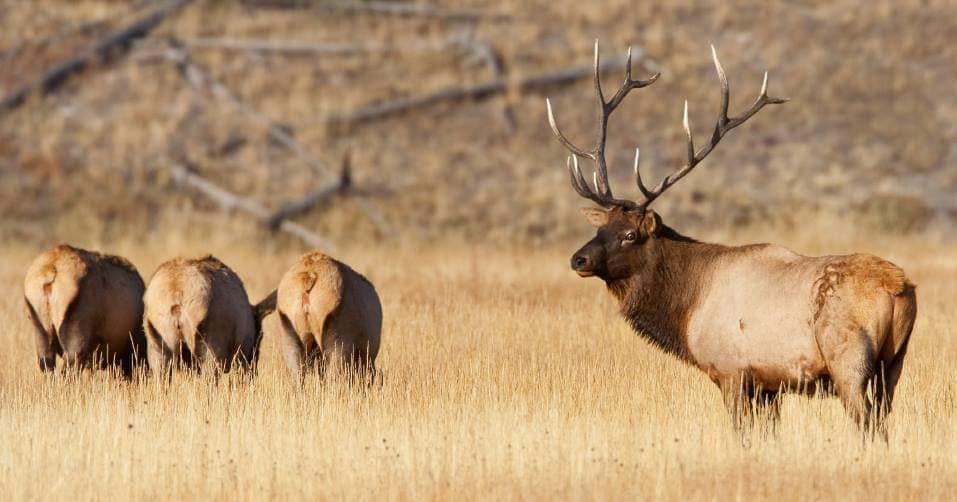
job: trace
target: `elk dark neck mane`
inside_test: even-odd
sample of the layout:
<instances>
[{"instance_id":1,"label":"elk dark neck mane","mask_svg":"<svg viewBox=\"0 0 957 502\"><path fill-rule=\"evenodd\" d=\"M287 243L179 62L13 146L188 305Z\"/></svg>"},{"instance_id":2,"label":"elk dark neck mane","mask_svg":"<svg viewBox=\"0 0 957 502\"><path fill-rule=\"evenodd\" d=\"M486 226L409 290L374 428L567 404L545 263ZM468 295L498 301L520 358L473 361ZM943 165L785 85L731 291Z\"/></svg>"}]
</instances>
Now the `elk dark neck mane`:
<instances>
[{"instance_id":1,"label":"elk dark neck mane","mask_svg":"<svg viewBox=\"0 0 957 502\"><path fill-rule=\"evenodd\" d=\"M682 235L669 227L664 226L656 237L635 250L635 259L641 261L638 273L623 279L607 281L607 287L618 300L622 314L637 332L667 352L685 361L692 361L686 342L687 323L703 285L709 280L711 266L716 255L729 248L725 246L700 242Z\"/></svg>"}]
</instances>

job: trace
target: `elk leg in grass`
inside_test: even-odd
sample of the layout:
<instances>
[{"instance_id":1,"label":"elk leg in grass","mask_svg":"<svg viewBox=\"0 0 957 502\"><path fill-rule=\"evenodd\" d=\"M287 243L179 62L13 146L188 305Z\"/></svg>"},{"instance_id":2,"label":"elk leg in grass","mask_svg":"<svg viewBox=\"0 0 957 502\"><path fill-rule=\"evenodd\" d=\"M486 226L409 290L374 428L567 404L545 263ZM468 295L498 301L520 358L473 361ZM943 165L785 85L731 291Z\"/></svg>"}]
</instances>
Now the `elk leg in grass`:
<instances>
[{"instance_id":1,"label":"elk leg in grass","mask_svg":"<svg viewBox=\"0 0 957 502\"><path fill-rule=\"evenodd\" d=\"M780 419L780 410L781 394L777 391L762 391L758 398L758 403L764 414L770 422L773 430L776 430L777 424Z\"/></svg>"},{"instance_id":2,"label":"elk leg in grass","mask_svg":"<svg viewBox=\"0 0 957 502\"><path fill-rule=\"evenodd\" d=\"M51 372L55 370L56 364L56 357L60 351L57 337L44 328L33 306L26 299L26 306L32 323L34 327L36 347L37 359L39 367L43 372Z\"/></svg>"},{"instance_id":3,"label":"elk leg in grass","mask_svg":"<svg viewBox=\"0 0 957 502\"><path fill-rule=\"evenodd\" d=\"M300 338L288 317L281 310L279 313L280 323L282 327L281 348L284 360L287 367L294 377L301 385L304 380L304 372L306 365L306 350Z\"/></svg>"},{"instance_id":4,"label":"elk leg in grass","mask_svg":"<svg viewBox=\"0 0 957 502\"><path fill-rule=\"evenodd\" d=\"M59 339L61 344L64 366L72 370L82 370L91 368L96 347L90 337L91 330L82 319L77 319L68 315L58 330Z\"/></svg>"},{"instance_id":5,"label":"elk leg in grass","mask_svg":"<svg viewBox=\"0 0 957 502\"><path fill-rule=\"evenodd\" d=\"M150 369L154 376L161 377L171 378L172 368L174 361L174 354L171 348L167 346L164 341L151 323L147 321L144 326L147 340L147 358Z\"/></svg>"}]
</instances>

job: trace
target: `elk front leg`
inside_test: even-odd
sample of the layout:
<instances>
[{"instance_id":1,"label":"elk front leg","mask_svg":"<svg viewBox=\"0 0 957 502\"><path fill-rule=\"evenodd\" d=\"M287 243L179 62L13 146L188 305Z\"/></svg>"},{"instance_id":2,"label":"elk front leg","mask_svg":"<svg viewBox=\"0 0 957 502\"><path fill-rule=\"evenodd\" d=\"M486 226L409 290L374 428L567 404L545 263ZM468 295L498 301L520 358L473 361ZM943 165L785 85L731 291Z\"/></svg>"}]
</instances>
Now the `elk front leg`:
<instances>
[{"instance_id":1,"label":"elk front leg","mask_svg":"<svg viewBox=\"0 0 957 502\"><path fill-rule=\"evenodd\" d=\"M719 382L719 387L721 391L724 404L728 411L735 430L742 433L749 429L753 426L754 417L753 402L753 396L752 392L741 378L729 378Z\"/></svg>"},{"instance_id":2,"label":"elk front leg","mask_svg":"<svg viewBox=\"0 0 957 502\"><path fill-rule=\"evenodd\" d=\"M780 420L780 403L781 399L779 391L772 391L760 390L756 392L754 401L756 416L761 416L767 419L772 434L776 433L778 423Z\"/></svg>"}]
</instances>

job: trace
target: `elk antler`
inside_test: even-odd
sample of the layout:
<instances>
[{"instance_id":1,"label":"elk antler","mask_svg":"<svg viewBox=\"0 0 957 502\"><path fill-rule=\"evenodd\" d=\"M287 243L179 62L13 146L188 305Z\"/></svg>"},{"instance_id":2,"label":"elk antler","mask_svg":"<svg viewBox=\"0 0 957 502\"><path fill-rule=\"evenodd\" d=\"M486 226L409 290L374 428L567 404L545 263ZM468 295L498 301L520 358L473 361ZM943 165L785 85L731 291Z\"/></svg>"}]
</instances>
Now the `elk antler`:
<instances>
[{"instance_id":1,"label":"elk antler","mask_svg":"<svg viewBox=\"0 0 957 502\"><path fill-rule=\"evenodd\" d=\"M598 100L599 122L596 145L592 149L587 151L577 147L564 136L557 125L551 105L550 100L546 99L549 122L553 131L563 145L572 152L568 164L572 185L581 196L589 199L604 207L619 206L633 208L638 206L632 201L614 198L608 182L605 150L608 118L632 89L645 87L655 82L661 74L657 73L646 80L632 80L631 48L628 48L625 80L610 101L605 101L600 82L599 53L599 45L596 39L594 50L594 84ZM596 167L593 178L596 190L591 189L582 174L578 164L578 156L590 158L595 161Z\"/></svg>"},{"instance_id":2,"label":"elk antler","mask_svg":"<svg viewBox=\"0 0 957 502\"><path fill-rule=\"evenodd\" d=\"M685 100L683 119L683 127L687 136L687 160L685 165L665 177L652 190L645 187L640 174L640 150L636 147L634 165L636 185L645 199L639 203L629 200L614 198L608 185L607 170L604 154L608 117L631 89L647 86L654 82L660 74L655 75L644 81L631 79L631 67L630 48L625 82L610 102L605 102L601 90L598 72L598 45L596 40L595 51L595 83L601 111L598 134L598 143L594 149L586 151L576 147L562 134L556 124L550 103L546 101L550 125L561 143L572 152L568 166L573 187L578 194L595 202L604 207L620 207L631 210L644 210L659 196L698 165L714 148L726 133L743 123L767 105L787 102L788 98L774 98L767 95L768 73L765 72L760 94L748 110L735 117L729 117L730 88L726 74L712 45L712 55L721 86L721 108L714 130L708 143L696 152L688 118L688 104ZM595 160L597 167L594 174L595 191L586 182L576 161L579 155Z\"/></svg>"}]
</instances>

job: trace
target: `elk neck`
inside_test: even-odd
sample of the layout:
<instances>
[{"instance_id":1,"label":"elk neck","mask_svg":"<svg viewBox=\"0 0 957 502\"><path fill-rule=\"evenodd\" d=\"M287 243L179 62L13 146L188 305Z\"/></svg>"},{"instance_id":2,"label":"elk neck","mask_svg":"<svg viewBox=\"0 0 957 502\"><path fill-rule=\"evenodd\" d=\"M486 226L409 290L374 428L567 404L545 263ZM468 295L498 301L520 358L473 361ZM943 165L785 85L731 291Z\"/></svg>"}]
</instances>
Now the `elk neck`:
<instances>
[{"instance_id":1,"label":"elk neck","mask_svg":"<svg viewBox=\"0 0 957 502\"><path fill-rule=\"evenodd\" d=\"M608 289L619 301L620 311L636 332L667 352L685 361L692 361L686 342L687 323L701 293L709 278L714 258L727 247L719 245L700 242L682 235L665 225L656 238L635 250L636 272L630 277L606 282Z\"/></svg>"}]
</instances>

